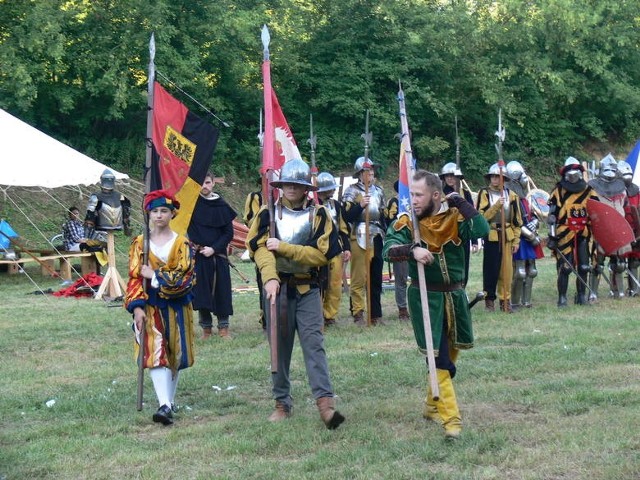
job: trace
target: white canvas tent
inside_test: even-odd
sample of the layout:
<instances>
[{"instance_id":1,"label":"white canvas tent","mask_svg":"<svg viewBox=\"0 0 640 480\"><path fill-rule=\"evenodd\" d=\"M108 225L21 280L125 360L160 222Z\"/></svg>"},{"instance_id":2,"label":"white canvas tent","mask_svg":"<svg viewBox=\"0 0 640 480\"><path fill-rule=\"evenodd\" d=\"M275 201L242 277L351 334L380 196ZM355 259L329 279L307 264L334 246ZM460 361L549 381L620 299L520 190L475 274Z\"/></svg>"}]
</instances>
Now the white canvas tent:
<instances>
[{"instance_id":1,"label":"white canvas tent","mask_svg":"<svg viewBox=\"0 0 640 480\"><path fill-rule=\"evenodd\" d=\"M100 176L107 167L111 169L115 175L117 179L129 179L127 175L116 171L96 161L51 137L6 112L0 109L0 141L3 147L0 153L0 188L5 189L12 186L54 188L71 185L90 185L98 183Z\"/></svg>"}]
</instances>

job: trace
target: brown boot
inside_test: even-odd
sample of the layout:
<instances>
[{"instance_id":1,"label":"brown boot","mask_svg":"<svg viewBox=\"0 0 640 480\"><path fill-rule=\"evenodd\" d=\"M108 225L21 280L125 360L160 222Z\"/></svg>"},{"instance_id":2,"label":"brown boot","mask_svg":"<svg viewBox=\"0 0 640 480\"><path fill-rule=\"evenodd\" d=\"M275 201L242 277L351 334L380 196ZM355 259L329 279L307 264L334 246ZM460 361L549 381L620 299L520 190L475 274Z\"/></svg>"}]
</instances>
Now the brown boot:
<instances>
[{"instance_id":1,"label":"brown boot","mask_svg":"<svg viewBox=\"0 0 640 480\"><path fill-rule=\"evenodd\" d=\"M292 416L291 408L283 403L278 401L276 401L275 409L273 413L268 417L268 421L273 422L277 422L282 421Z\"/></svg>"},{"instance_id":2,"label":"brown boot","mask_svg":"<svg viewBox=\"0 0 640 480\"><path fill-rule=\"evenodd\" d=\"M210 327L203 327L202 332L203 330L202 339L208 339L212 334L212 328Z\"/></svg>"},{"instance_id":3,"label":"brown boot","mask_svg":"<svg viewBox=\"0 0 640 480\"><path fill-rule=\"evenodd\" d=\"M317 398L316 402L322 420L328 429L336 429L340 424L344 422L345 417L335 410L335 402L333 397L322 397L318 399Z\"/></svg>"},{"instance_id":4,"label":"brown boot","mask_svg":"<svg viewBox=\"0 0 640 480\"><path fill-rule=\"evenodd\" d=\"M327 327L335 325L336 323L335 319L329 318L324 318L324 326Z\"/></svg>"},{"instance_id":5,"label":"brown boot","mask_svg":"<svg viewBox=\"0 0 640 480\"><path fill-rule=\"evenodd\" d=\"M229 332L229 331L228 327L218 328L218 336L225 340L231 340L232 338Z\"/></svg>"},{"instance_id":6,"label":"brown boot","mask_svg":"<svg viewBox=\"0 0 640 480\"><path fill-rule=\"evenodd\" d=\"M508 301L500 300L500 311L504 312L505 313L513 313L513 309L511 304L510 301Z\"/></svg>"},{"instance_id":7,"label":"brown boot","mask_svg":"<svg viewBox=\"0 0 640 480\"><path fill-rule=\"evenodd\" d=\"M410 319L409 313L406 307L400 307L399 310L398 315L399 321L409 321Z\"/></svg>"},{"instance_id":8,"label":"brown boot","mask_svg":"<svg viewBox=\"0 0 640 480\"><path fill-rule=\"evenodd\" d=\"M490 312L495 312L495 307L494 300L486 299L485 300L485 311Z\"/></svg>"},{"instance_id":9,"label":"brown boot","mask_svg":"<svg viewBox=\"0 0 640 480\"><path fill-rule=\"evenodd\" d=\"M358 312L355 313L353 317L354 319L354 323L359 326L366 326L366 322L364 319L364 314L362 310Z\"/></svg>"},{"instance_id":10,"label":"brown boot","mask_svg":"<svg viewBox=\"0 0 640 480\"><path fill-rule=\"evenodd\" d=\"M371 319L371 325L374 326L383 326L387 324L383 321L382 317L376 317Z\"/></svg>"}]
</instances>

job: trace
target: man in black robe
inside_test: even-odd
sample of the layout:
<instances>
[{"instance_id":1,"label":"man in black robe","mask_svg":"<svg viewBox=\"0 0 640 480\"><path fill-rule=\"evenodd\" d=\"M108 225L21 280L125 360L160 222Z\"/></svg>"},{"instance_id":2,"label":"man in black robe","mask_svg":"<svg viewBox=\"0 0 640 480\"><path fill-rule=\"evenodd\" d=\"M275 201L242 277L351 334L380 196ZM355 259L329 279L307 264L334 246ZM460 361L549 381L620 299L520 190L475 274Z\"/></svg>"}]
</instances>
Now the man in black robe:
<instances>
[{"instance_id":1,"label":"man in black robe","mask_svg":"<svg viewBox=\"0 0 640 480\"><path fill-rule=\"evenodd\" d=\"M194 289L193 309L199 312L199 323L203 330L203 339L209 338L212 333L212 314L216 316L219 336L224 339L230 339L229 330L229 317L233 314L230 269L227 253L228 246L233 237L233 223L236 213L222 197L212 191L215 184L215 178L210 171L206 176L193 212L187 233L197 252L195 269L197 280Z\"/></svg>"}]
</instances>

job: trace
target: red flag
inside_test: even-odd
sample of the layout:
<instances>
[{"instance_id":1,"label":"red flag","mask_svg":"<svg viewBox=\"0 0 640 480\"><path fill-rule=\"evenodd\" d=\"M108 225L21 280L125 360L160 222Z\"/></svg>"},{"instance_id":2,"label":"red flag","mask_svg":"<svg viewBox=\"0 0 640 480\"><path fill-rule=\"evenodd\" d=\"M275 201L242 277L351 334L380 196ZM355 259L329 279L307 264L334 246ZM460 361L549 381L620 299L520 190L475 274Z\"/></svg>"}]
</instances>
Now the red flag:
<instances>
[{"instance_id":1,"label":"red flag","mask_svg":"<svg viewBox=\"0 0 640 480\"><path fill-rule=\"evenodd\" d=\"M285 162L294 158L302 159L301 158L296 142L285 118L274 90L271 85L270 66L270 61L266 59L262 63L262 68L264 88L264 105L265 119L264 144L261 171L264 176L269 170L277 173ZM269 196L265 184L263 188L263 194L265 199Z\"/></svg>"},{"instance_id":2,"label":"red flag","mask_svg":"<svg viewBox=\"0 0 640 480\"><path fill-rule=\"evenodd\" d=\"M195 204L203 182L212 161L218 138L219 130L189 111L183 104L171 96L159 83L154 82L153 117L151 183L151 190L163 189L174 195L181 205L179 213L171 222L171 228L180 233L186 233Z\"/></svg>"}]
</instances>

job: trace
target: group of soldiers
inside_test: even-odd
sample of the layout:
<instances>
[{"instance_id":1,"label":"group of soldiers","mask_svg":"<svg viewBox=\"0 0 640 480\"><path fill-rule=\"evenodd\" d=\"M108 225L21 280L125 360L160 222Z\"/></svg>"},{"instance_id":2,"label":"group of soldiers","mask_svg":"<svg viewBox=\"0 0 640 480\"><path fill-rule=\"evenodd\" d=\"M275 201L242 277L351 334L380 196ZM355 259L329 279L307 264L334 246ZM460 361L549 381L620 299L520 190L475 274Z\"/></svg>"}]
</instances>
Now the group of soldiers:
<instances>
[{"instance_id":1,"label":"group of soldiers","mask_svg":"<svg viewBox=\"0 0 640 480\"><path fill-rule=\"evenodd\" d=\"M611 297L637 296L640 292L640 244L632 243L606 255L593 236L586 203L591 199L611 206L628 221L636 237L640 237L640 190L632 181L633 171L629 164L607 155L596 170L587 171L582 163L572 156L567 158L560 170L561 177L548 197L548 211L542 212L533 205L529 196L530 179L521 163L517 161L492 165L485 175L486 185L475 194L469 187L460 168L454 162L446 163L439 172L444 194L457 192L483 215L490 225L490 232L483 240L465 245L465 287L468 280L471 253L483 251L482 274L485 308L489 313L498 310L510 313L521 308L532 308L533 283L538 274L536 261L544 256L540 225L546 222L549 234L546 244L557 261L558 308L568 306L567 294L570 276L576 274L575 304L587 305L598 300L601 279L605 278ZM321 172L315 180L318 203L328 208L339 237L341 254L333 258L324 270L321 285L325 328L335 324L343 292L349 292L350 311L354 324L361 325L383 325L381 301L383 270L382 248L387 227L398 217L398 199L396 194L387 202L382 186L376 184L375 163L361 156L354 164L353 177L357 181L344 189L330 172ZM393 268L398 319L409 320L406 300L407 262L394 262ZM244 220L249 227L262 203L260 190L248 194L245 205ZM301 160L293 176L303 183L308 169ZM295 164L285 164L282 175L289 176ZM347 282L347 265L350 261L349 278ZM259 271L257 271L259 286L262 291Z\"/></svg>"},{"instance_id":2,"label":"group of soldiers","mask_svg":"<svg viewBox=\"0 0 640 480\"><path fill-rule=\"evenodd\" d=\"M384 324L381 300L384 262L382 258L382 248L387 226L395 219L398 213L398 202L395 196L387 202L382 186L376 184L375 170L377 166L369 159L360 156L354 163L353 177L356 181L342 191L343 181L339 186L334 176L328 172L320 172L315 180L317 202L328 210L338 236L340 254L332 258L327 266L322 269L320 282L322 294L324 325L328 327L336 323L341 298L344 291L349 290L350 310L354 323L359 326ZM397 285L396 298L399 318L404 321L409 319L405 291L407 275L406 264L394 264L394 277ZM286 178L288 182L308 186L309 168L301 159L286 162L280 174L281 179ZM245 204L244 219L246 226L251 226L263 201L261 191L255 191L248 194ZM302 231L302 226L298 227L294 224L306 222L293 217L283 221L294 228ZM257 269L258 284L262 292L262 280ZM349 280L346 269L350 261ZM283 212L279 211L277 216L279 220Z\"/></svg>"},{"instance_id":3,"label":"group of soldiers","mask_svg":"<svg viewBox=\"0 0 640 480\"><path fill-rule=\"evenodd\" d=\"M276 405L268 421L281 422L293 414L290 373L294 337L298 334L310 387L323 423L330 429L338 428L346 419L337 409L321 330L335 324L345 283L346 263L351 262L349 292L351 317L356 325L383 325L381 298L384 260L393 262L396 275L396 301L399 319L411 321L419 350L434 355L423 416L443 426L446 438L458 438L462 423L452 382L459 350L474 347L469 300L464 290L468 282L470 253L482 249L485 309L508 311L532 306L532 284L537 275L536 260L543 256L539 225L546 220L549 230L548 246L557 260L558 307L565 307L570 273L576 274L576 304L585 305L597 299L600 279L607 278L612 296L637 295L640 249L633 240L614 251L602 249L592 234L589 200L610 205L638 238L640 193L632 181L633 173L629 165L607 156L600 163L596 178L588 180L583 164L569 156L560 171L561 177L549 197L547 216L540 214L529 200L529 178L519 161L493 164L485 175L487 185L480 189L475 200L460 169L454 163L446 164L438 175L418 169L410 180L412 215L398 214L398 199L387 202L382 188L375 183L375 164L366 157L357 158L353 172L355 182L334 198L342 187L330 173L322 172L313 180L309 166L301 158L287 161L269 187L280 190L278 200L265 206L260 190L247 196L244 218L249 227L246 244L251 259L255 262L260 286L262 319L271 350L272 392ZM152 420L167 425L172 423L177 370L193 365L192 348L182 350L173 344L166 355L156 358L151 347L158 331L175 331L172 322L185 329L184 338L192 347L191 309L213 311L218 317L220 334L228 328L216 307L203 307L190 297L194 275L212 293L206 275L197 269L204 264L193 251L208 257L224 250L206 240L197 243L196 231L189 231L189 239L171 232L168 221L177 214L179 203L164 191L156 191L145 196L145 208L153 225L150 235L154 265L141 265L139 237L132 245L126 307L134 316L136 333L144 329L149 336L144 365L150 369L160 406ZM211 175L202 187L200 202L217 200ZM145 277L159 296L139 294ZM234 216L230 213L211 226L227 225ZM211 334L211 315L200 325ZM158 314L170 302L175 313ZM431 335L427 335L425 313L429 311ZM424 271L424 285L417 280L420 268ZM605 270L605 257L609 257L609 276ZM210 223L216 215L202 215ZM628 282L626 290L623 276L626 271ZM415 241L413 228L420 229ZM423 288L428 292L425 306Z\"/></svg>"}]
</instances>

